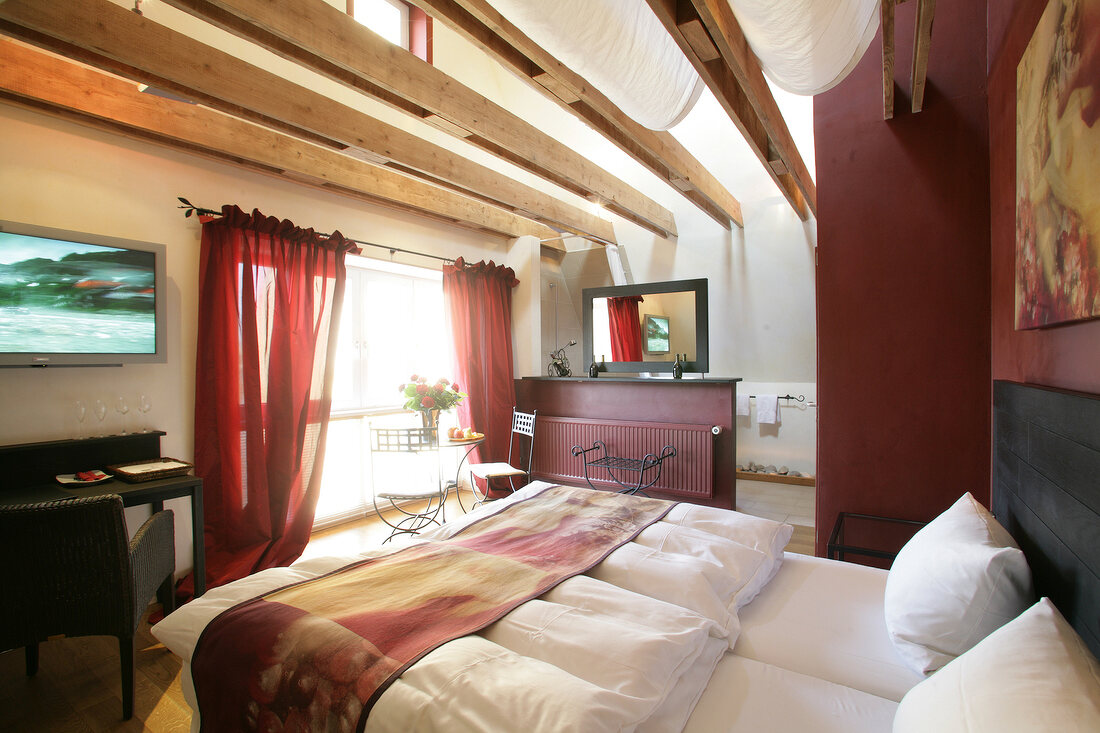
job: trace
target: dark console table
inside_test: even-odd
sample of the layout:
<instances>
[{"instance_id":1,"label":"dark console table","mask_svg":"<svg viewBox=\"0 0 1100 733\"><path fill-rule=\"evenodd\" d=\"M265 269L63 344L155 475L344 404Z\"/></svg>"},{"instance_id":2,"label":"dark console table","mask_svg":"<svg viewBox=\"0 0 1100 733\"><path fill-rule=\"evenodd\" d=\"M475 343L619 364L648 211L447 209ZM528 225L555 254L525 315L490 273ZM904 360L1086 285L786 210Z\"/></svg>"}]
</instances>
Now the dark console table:
<instances>
[{"instance_id":1,"label":"dark console table","mask_svg":"<svg viewBox=\"0 0 1100 733\"><path fill-rule=\"evenodd\" d=\"M202 479L191 475L180 476L133 483L113 479L103 483L85 487L61 486L53 477L59 475L159 457L161 430L148 433L0 446L0 504L32 503L117 493L122 498L124 506L151 505L153 512L161 510L166 499L190 497L193 538L193 558L196 598L205 592L205 566Z\"/></svg>"}]
</instances>

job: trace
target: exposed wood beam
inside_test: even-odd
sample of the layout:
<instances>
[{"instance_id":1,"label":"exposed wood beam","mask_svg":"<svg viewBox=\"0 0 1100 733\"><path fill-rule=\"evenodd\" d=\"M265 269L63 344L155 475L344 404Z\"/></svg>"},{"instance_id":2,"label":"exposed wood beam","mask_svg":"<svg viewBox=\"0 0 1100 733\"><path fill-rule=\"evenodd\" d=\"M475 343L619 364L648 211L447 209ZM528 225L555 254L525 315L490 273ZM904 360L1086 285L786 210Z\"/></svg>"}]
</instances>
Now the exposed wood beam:
<instances>
[{"instance_id":1,"label":"exposed wood beam","mask_svg":"<svg viewBox=\"0 0 1100 733\"><path fill-rule=\"evenodd\" d=\"M0 97L11 103L133 139L151 142L297 183L304 184L429 218L505 237L533 235L543 239L555 236L554 230L513 213L305 141L207 108L140 92L133 83L27 47L8 39L0 39Z\"/></svg>"},{"instance_id":2,"label":"exposed wood beam","mask_svg":"<svg viewBox=\"0 0 1100 733\"><path fill-rule=\"evenodd\" d=\"M525 75L525 78L529 78L545 90L548 94L567 106L580 101L580 97L572 90L552 75L541 70L538 71L529 76ZM455 30L459 30L457 26L452 26ZM468 40L472 40L471 36L467 36ZM441 19L438 15L435 19Z\"/></svg>"},{"instance_id":3,"label":"exposed wood beam","mask_svg":"<svg viewBox=\"0 0 1100 733\"><path fill-rule=\"evenodd\" d=\"M922 110L926 84L927 68L936 0L918 0L914 37L914 50L911 80L912 98L912 112L916 113Z\"/></svg>"},{"instance_id":4,"label":"exposed wood beam","mask_svg":"<svg viewBox=\"0 0 1100 733\"><path fill-rule=\"evenodd\" d=\"M893 118L894 112L894 69L895 53L894 32L895 0L880 0L881 41L882 49L884 119L888 120Z\"/></svg>"},{"instance_id":5,"label":"exposed wood beam","mask_svg":"<svg viewBox=\"0 0 1100 733\"><path fill-rule=\"evenodd\" d=\"M695 28L703 20L688 0L647 0L652 9L698 72L774 181L801 219L806 219L809 215L805 199L791 173L778 174L772 166L772 161L780 159L774 156L767 125L755 109L745 89L723 57L707 61L701 59L685 35L684 28ZM714 44L721 51L721 45ZM717 40L710 34L713 42Z\"/></svg>"},{"instance_id":6,"label":"exposed wood beam","mask_svg":"<svg viewBox=\"0 0 1100 733\"><path fill-rule=\"evenodd\" d=\"M0 4L0 26L7 34L132 79L163 87L214 108L340 150L352 148L365 152L374 159L394 161L392 167L568 230L614 241L611 223L561 201L412 135L201 43L104 0L56 0L48 4L13 0Z\"/></svg>"},{"instance_id":7,"label":"exposed wood beam","mask_svg":"<svg viewBox=\"0 0 1100 733\"><path fill-rule=\"evenodd\" d=\"M634 121L600 92L531 39L491 6L487 0L409 0L433 16L437 20L443 22L496 60L583 120L660 178L674 187L714 219L727 228L733 223L744 226L740 203L670 133L650 130Z\"/></svg>"},{"instance_id":8,"label":"exposed wood beam","mask_svg":"<svg viewBox=\"0 0 1100 733\"><path fill-rule=\"evenodd\" d=\"M654 12L691 62L749 145L784 196L802 219L806 219L808 215L806 200L790 173L778 174L771 165L773 157L769 155L771 148L768 129L763 120L754 108L743 86L738 80L726 60L720 57L710 61L702 61L680 27L691 27L703 21L688 0L647 0Z\"/></svg>"},{"instance_id":9,"label":"exposed wood beam","mask_svg":"<svg viewBox=\"0 0 1100 733\"><path fill-rule=\"evenodd\" d=\"M710 37L700 18L698 16L685 19L678 25L680 31L700 61L708 62L720 59L720 54Z\"/></svg>"},{"instance_id":10,"label":"exposed wood beam","mask_svg":"<svg viewBox=\"0 0 1100 733\"><path fill-rule=\"evenodd\" d=\"M433 114L471 133L467 140L581 196L594 196L613 212L660 235L669 236L677 233L671 212L523 120L410 53L390 43L323 0L167 0L171 4L354 89L369 93L379 87L385 92L377 97L397 108L423 118Z\"/></svg>"},{"instance_id":11,"label":"exposed wood beam","mask_svg":"<svg viewBox=\"0 0 1100 733\"><path fill-rule=\"evenodd\" d=\"M768 159L773 171L780 170L773 163L781 161L784 172L776 172L781 189L787 190L791 183L796 187L809 210L816 215L816 186L801 156L764 76L758 60L752 51L727 0L677 0L677 16L681 23L691 24L697 15L718 51L722 61L733 76L763 128L769 140ZM801 216L806 217L795 197L788 197ZM719 62L707 62L708 67L715 68Z\"/></svg>"}]
</instances>

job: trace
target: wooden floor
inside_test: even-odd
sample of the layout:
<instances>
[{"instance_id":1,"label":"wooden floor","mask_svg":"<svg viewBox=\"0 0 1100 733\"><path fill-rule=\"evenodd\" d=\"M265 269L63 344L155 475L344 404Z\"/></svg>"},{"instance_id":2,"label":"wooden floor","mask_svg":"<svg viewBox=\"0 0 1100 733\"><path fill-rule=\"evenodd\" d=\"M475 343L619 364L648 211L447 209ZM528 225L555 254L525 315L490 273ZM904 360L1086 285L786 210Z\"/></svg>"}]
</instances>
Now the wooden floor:
<instances>
[{"instance_id":1,"label":"wooden floor","mask_svg":"<svg viewBox=\"0 0 1100 733\"><path fill-rule=\"evenodd\" d=\"M791 525L795 528L791 539L785 549L788 552L807 555L815 555L815 532L813 527L798 525Z\"/></svg>"},{"instance_id":2,"label":"wooden floor","mask_svg":"<svg viewBox=\"0 0 1100 733\"><path fill-rule=\"evenodd\" d=\"M792 539L785 549L790 552L813 555L815 551L815 540L814 519L816 500L815 487L783 484L737 479L737 511L791 524L794 528Z\"/></svg>"},{"instance_id":3,"label":"wooden floor","mask_svg":"<svg viewBox=\"0 0 1100 733\"><path fill-rule=\"evenodd\" d=\"M191 715L180 686L181 661L150 635L148 622L143 622L135 640L136 657L134 718L127 722L121 721L121 687L117 643L112 637L85 637L58 639L40 645L40 672L33 678L26 677L22 649L0 653L0 731L24 732L95 733L103 731L149 731L164 733L189 731ZM315 534L304 555L352 554L361 548L379 543L388 533L388 527L372 517ZM797 524L787 551L813 555L814 527ZM772 502L756 497L751 507L737 507L752 514L779 513L788 508L789 500ZM446 508L449 516L461 516L461 510L453 497Z\"/></svg>"},{"instance_id":4,"label":"wooden floor","mask_svg":"<svg viewBox=\"0 0 1100 733\"><path fill-rule=\"evenodd\" d=\"M13 650L0 654L0 731L94 732L103 731L189 731L191 715L180 688L181 661L149 635L149 624L143 622L136 637L135 708L133 720L121 721L121 686L117 641L112 637L81 637L55 640L40 645L40 664L38 674L32 678L26 677L23 650Z\"/></svg>"}]
</instances>

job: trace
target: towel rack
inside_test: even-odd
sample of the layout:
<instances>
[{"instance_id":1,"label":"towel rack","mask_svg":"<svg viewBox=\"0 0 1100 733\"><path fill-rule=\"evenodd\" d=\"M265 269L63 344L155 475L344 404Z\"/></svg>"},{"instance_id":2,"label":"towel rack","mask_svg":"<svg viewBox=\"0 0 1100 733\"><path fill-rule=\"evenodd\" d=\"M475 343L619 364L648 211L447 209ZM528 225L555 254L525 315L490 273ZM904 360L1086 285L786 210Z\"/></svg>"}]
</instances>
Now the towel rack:
<instances>
[{"instance_id":1,"label":"towel rack","mask_svg":"<svg viewBox=\"0 0 1100 733\"><path fill-rule=\"evenodd\" d=\"M779 399L790 400L794 400L800 403L804 403L806 399L804 395L795 396L789 394L785 395L778 396ZM756 399L757 395L749 395L749 399Z\"/></svg>"}]
</instances>

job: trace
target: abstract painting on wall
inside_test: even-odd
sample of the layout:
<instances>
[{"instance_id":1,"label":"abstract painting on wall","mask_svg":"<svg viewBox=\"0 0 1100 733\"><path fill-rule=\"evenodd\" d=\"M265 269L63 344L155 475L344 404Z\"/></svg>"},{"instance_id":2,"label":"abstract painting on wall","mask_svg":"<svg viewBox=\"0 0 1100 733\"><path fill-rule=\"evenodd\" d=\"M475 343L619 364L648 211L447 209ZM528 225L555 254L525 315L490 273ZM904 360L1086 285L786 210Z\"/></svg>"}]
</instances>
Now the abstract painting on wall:
<instances>
[{"instance_id":1,"label":"abstract painting on wall","mask_svg":"<svg viewBox=\"0 0 1100 733\"><path fill-rule=\"evenodd\" d=\"M1030 329L1100 317L1100 0L1050 0L1017 67L1016 275L1015 282L1016 329Z\"/></svg>"}]
</instances>

